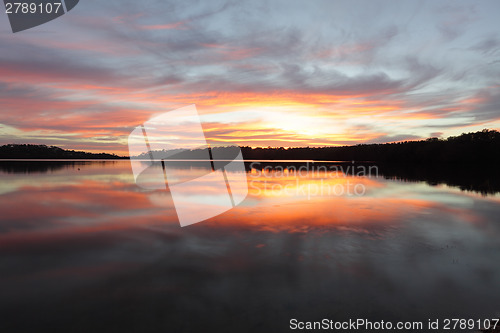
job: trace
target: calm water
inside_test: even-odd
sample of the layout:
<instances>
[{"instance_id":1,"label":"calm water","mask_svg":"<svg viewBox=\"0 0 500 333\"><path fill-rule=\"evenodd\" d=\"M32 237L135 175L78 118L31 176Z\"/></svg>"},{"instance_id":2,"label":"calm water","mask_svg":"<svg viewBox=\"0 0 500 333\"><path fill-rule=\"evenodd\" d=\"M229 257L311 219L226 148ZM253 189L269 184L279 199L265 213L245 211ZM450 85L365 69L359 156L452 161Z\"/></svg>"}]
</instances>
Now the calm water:
<instances>
[{"instance_id":1,"label":"calm water","mask_svg":"<svg viewBox=\"0 0 500 333\"><path fill-rule=\"evenodd\" d=\"M169 192L163 191L144 191L134 183L129 161L107 162L46 163L34 162L19 164L0 162L0 332L272 332L289 331L289 319L311 321L326 318L341 320L362 318L388 321L448 318L490 318L500 313L500 196L494 193L466 192L448 185L431 186L425 182L387 179L381 176L360 177L324 171L300 175L289 172L250 170L248 174L249 193L244 202L233 210L201 223L180 228ZM203 172L195 169L179 169L179 174Z\"/></svg>"}]
</instances>

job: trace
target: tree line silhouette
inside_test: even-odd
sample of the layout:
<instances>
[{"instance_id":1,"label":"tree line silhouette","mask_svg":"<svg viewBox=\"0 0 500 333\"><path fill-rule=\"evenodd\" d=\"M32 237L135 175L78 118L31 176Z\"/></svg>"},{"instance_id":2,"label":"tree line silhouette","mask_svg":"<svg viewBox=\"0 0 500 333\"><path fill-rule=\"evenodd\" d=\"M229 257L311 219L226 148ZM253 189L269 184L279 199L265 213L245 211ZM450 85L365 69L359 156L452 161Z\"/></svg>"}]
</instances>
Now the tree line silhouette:
<instances>
[{"instance_id":1,"label":"tree line silhouette","mask_svg":"<svg viewBox=\"0 0 500 333\"><path fill-rule=\"evenodd\" d=\"M446 139L430 138L425 140L378 144L363 144L352 146L330 147L273 148L261 148L241 147L244 159L261 160L313 160L336 161L363 161L401 163L454 163L469 162L474 163L479 161L486 162L500 162L500 131L486 129L478 132L468 133Z\"/></svg>"},{"instance_id":2,"label":"tree line silhouette","mask_svg":"<svg viewBox=\"0 0 500 333\"><path fill-rule=\"evenodd\" d=\"M92 153L80 151L68 150L53 146L26 144L10 144L6 145L0 146L0 159L119 159L126 158L114 154L102 153Z\"/></svg>"},{"instance_id":3,"label":"tree line silhouette","mask_svg":"<svg viewBox=\"0 0 500 333\"><path fill-rule=\"evenodd\" d=\"M386 178L413 182L425 181L430 185L446 184L459 187L463 190L479 192L485 195L500 192L500 180L498 168L500 161L500 132L493 130L484 130L445 139L431 138L427 140L380 144L368 144L340 147L270 148L261 148L241 147L244 159L249 160L269 161L260 163L261 167L305 164L306 160L327 161L345 161L366 164L377 164L380 175ZM105 153L98 154L62 149L54 146L36 145L11 145L0 146L0 159L127 159L129 158ZM48 162L43 165L21 162L4 162L0 163L0 171L9 172L45 172L47 168L58 168L62 165L51 165L59 162ZM205 148L195 150L182 150L155 152L155 158L196 159L205 159L209 152ZM211 147L211 155L215 158L222 156L231 161L240 152L235 146ZM148 160L151 154L145 153L139 156ZM193 164L179 164L179 167L191 167ZM286 162L282 160L294 160L303 162ZM252 163L248 162L246 166L250 168Z\"/></svg>"},{"instance_id":4,"label":"tree line silhouette","mask_svg":"<svg viewBox=\"0 0 500 333\"><path fill-rule=\"evenodd\" d=\"M246 146L240 147L245 160L301 160L334 161L365 161L381 163L475 163L479 162L492 164L500 162L500 131L485 129L479 132L467 133L446 139L430 138L425 140L378 144L361 144L353 146L329 147L308 147L286 148L281 147L255 148ZM0 147L0 159L125 159L129 157L106 153L92 153L80 151L66 150L54 146L21 144L9 144ZM165 158L172 157L190 159L204 158L206 149L197 149L193 150L181 150L154 152L156 157L164 153ZM221 146L211 148L212 156L234 156L234 147ZM149 158L150 154L146 152L138 157Z\"/></svg>"}]
</instances>

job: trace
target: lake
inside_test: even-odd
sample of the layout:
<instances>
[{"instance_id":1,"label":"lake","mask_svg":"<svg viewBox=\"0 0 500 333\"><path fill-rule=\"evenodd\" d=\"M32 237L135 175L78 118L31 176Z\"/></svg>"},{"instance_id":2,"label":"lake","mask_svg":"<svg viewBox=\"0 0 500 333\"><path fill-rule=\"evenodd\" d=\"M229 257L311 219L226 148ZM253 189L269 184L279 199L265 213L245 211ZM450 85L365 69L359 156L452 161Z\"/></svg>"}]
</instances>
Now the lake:
<instances>
[{"instance_id":1,"label":"lake","mask_svg":"<svg viewBox=\"0 0 500 333\"><path fill-rule=\"evenodd\" d=\"M181 229L170 193L166 190L149 191L136 185L129 160L118 161L38 162L0 162L0 332L282 332L290 331L290 320L317 321L327 318L337 321L361 318L374 321L423 321L451 318L478 319L498 318L500 314L500 195L498 191L465 190L463 186L421 178L378 174L375 170L365 173L350 173L343 168L309 170L300 174L290 167L247 166L248 195L242 203L220 215ZM180 175L194 176L210 171L193 167L178 169ZM199 193L206 193L207 189L199 187Z\"/></svg>"}]
</instances>

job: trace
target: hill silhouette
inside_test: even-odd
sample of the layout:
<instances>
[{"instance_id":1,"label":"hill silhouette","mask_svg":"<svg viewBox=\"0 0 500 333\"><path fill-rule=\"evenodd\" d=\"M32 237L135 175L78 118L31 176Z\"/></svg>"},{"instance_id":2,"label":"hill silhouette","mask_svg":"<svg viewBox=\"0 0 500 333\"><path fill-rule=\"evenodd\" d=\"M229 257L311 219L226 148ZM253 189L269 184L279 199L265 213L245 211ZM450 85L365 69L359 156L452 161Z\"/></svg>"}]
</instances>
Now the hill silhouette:
<instances>
[{"instance_id":1,"label":"hill silhouette","mask_svg":"<svg viewBox=\"0 0 500 333\"><path fill-rule=\"evenodd\" d=\"M336 161L367 161L385 163L442 163L469 162L474 163L479 161L484 162L500 162L500 132L486 129L481 131L472 133L465 133L459 136L444 139L434 138L418 141L407 141L394 143L376 144L362 144L354 146L326 147L280 148L260 148L242 147L242 152L245 159L266 160L313 160Z\"/></svg>"},{"instance_id":2,"label":"hill silhouette","mask_svg":"<svg viewBox=\"0 0 500 333\"><path fill-rule=\"evenodd\" d=\"M9 145L0 146L0 159L117 159L124 158L114 154L102 153L92 153L80 151L67 150L54 146L23 144L7 144Z\"/></svg>"},{"instance_id":3,"label":"hill silhouette","mask_svg":"<svg viewBox=\"0 0 500 333\"><path fill-rule=\"evenodd\" d=\"M461 163L475 163L479 162L491 164L500 162L500 131L486 129L478 132L468 133L445 139L433 138L417 141L409 141L379 144L361 144L353 146L329 147L298 147L294 148L272 147L264 148L260 147L254 148L247 146L240 147L244 160L304 160L327 161L349 161L400 164ZM202 159L207 157L207 149L184 150L180 149L173 150L153 151L156 157L161 156L166 159L172 158L179 159ZM234 146L211 147L214 156L233 156ZM149 153L143 153L139 158L149 159Z\"/></svg>"},{"instance_id":4,"label":"hill silhouette","mask_svg":"<svg viewBox=\"0 0 500 333\"><path fill-rule=\"evenodd\" d=\"M381 163L408 163L415 164L426 163L482 163L493 164L500 163L500 131L485 129L479 132L467 133L446 139L430 138L425 140L378 144L363 144L352 146L330 147L300 147L294 148L272 147L264 148L240 147L245 160L306 160L329 161L365 161ZM107 153L92 153L80 151L66 150L54 146L21 144L8 144L0 147L0 159L124 159L129 158ZM195 159L202 158L207 155L203 153L207 149L197 149L195 150L186 150L164 151L165 156L174 156L178 159ZM213 156L230 156L235 147L212 147L212 151L221 150ZM146 153L138 157L148 158L150 154Z\"/></svg>"},{"instance_id":5,"label":"hill silhouette","mask_svg":"<svg viewBox=\"0 0 500 333\"><path fill-rule=\"evenodd\" d=\"M385 178L413 182L425 182L431 185L447 184L468 191L480 192L485 195L500 192L500 179L497 175L500 162L500 132L493 130L485 130L444 139L432 138L426 140L379 144L368 144L342 147L262 148L241 147L244 160L268 160L252 167L271 167L305 164L307 160L324 161L349 161L342 163L373 164L378 166L379 174ZM127 159L129 158L105 153L98 154L62 149L54 146L36 145L11 145L0 146L0 159ZM29 163L25 162L4 162L0 163L0 170L7 172L43 172L51 168L60 168L62 162ZM204 148L196 150L185 150L165 151L165 158L188 159L206 158L208 152ZM235 147L211 147L212 153L220 148L221 152L215 152L213 156L232 156ZM191 167L192 163L178 165L178 167ZM252 162L245 163L248 170L253 166ZM150 154L142 154L141 158L149 159ZM282 160L295 160L300 162L290 162Z\"/></svg>"}]
</instances>

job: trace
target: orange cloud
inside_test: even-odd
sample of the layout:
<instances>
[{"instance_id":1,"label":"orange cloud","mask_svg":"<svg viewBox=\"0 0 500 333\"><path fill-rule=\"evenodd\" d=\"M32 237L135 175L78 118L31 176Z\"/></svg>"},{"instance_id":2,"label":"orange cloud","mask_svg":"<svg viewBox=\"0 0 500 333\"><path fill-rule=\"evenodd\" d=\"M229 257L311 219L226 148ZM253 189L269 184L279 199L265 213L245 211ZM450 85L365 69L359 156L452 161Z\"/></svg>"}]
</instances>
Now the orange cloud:
<instances>
[{"instance_id":1,"label":"orange cloud","mask_svg":"<svg viewBox=\"0 0 500 333\"><path fill-rule=\"evenodd\" d=\"M145 30L161 30L180 29L186 29L185 25L187 24L187 21L179 21L177 22L170 23L166 24L148 25L139 26L140 29Z\"/></svg>"}]
</instances>

